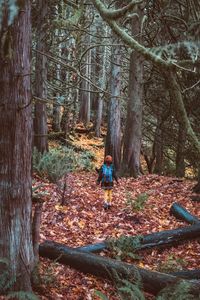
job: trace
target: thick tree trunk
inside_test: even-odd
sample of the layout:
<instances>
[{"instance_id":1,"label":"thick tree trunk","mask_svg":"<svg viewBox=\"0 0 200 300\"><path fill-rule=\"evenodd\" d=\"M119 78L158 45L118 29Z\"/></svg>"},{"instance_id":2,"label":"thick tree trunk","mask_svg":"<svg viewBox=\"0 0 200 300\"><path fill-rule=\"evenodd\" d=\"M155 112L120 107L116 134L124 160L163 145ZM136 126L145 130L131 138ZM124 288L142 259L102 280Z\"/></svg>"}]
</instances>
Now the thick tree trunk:
<instances>
[{"instance_id":1,"label":"thick tree trunk","mask_svg":"<svg viewBox=\"0 0 200 300\"><path fill-rule=\"evenodd\" d=\"M121 122L120 99L119 99L121 92L121 51L120 47L116 47L112 49L113 52L112 59L111 89L111 99L109 100L108 119L108 124L106 140L105 155L111 155L113 158L113 160L116 170L119 170L121 158Z\"/></svg>"},{"instance_id":2,"label":"thick tree trunk","mask_svg":"<svg viewBox=\"0 0 200 300\"><path fill-rule=\"evenodd\" d=\"M22 2L18 15L12 25L8 27L8 11L6 8L3 12L2 30L0 30L0 42L1 46L0 57L0 159L0 252L0 258L6 258L9 263L8 267L10 272L9 280L15 282L11 289L14 290L31 290L31 284L30 279L34 261L33 250L31 235L31 212L32 208L31 199L31 188L32 184L31 179L32 115L30 88L30 56L31 34L31 21L30 12L31 8L30 1L27 0ZM2 267L0 262L1 276L2 274Z\"/></svg>"},{"instance_id":3,"label":"thick tree trunk","mask_svg":"<svg viewBox=\"0 0 200 300\"><path fill-rule=\"evenodd\" d=\"M46 103L36 102L35 106L34 127L34 135L35 133L34 141L34 145L39 152L43 153L48 150L48 145L47 134L48 130L47 125L47 118ZM35 81L35 96L43 99L47 99L47 89L46 85L47 79L47 60L46 56L36 51ZM44 21L48 14L48 0L42 0L38 2L38 10L40 13L38 17L37 24L37 41L36 50L45 53L47 48L46 43L46 33Z\"/></svg>"},{"instance_id":4,"label":"thick tree trunk","mask_svg":"<svg viewBox=\"0 0 200 300\"><path fill-rule=\"evenodd\" d=\"M170 209L170 213L174 215L177 218L187 222L191 224L200 224L200 219L199 219L196 217L192 215L183 207L178 203L174 202Z\"/></svg>"},{"instance_id":5,"label":"thick tree trunk","mask_svg":"<svg viewBox=\"0 0 200 300\"><path fill-rule=\"evenodd\" d=\"M106 279L113 280L116 271L120 278L127 279L131 281L138 280L138 276L141 280L142 286L145 291L153 294L157 294L161 290L167 286L173 284L177 282L177 277L167 274L146 270L127 263L120 262L115 260L99 256L94 254L86 253L75 250L71 248L65 247L59 244L55 247L54 243L50 242L46 242L40 245L40 256L48 258L69 266L73 268L86 274L90 274ZM193 287L194 292L198 293L200 289L200 281L190 281Z\"/></svg>"},{"instance_id":6,"label":"thick tree trunk","mask_svg":"<svg viewBox=\"0 0 200 300\"><path fill-rule=\"evenodd\" d=\"M127 108L126 127L125 125L124 142L123 158L122 169L122 174L129 175L137 178L140 174L140 158L141 148L142 126L142 108L143 86L143 59L141 55L135 51L133 51L130 58L129 83L129 95ZM132 34L137 36L141 34L141 25L140 23L141 19L138 15L141 16L141 12L138 6L137 12L138 16L133 17L132 28Z\"/></svg>"}]
</instances>

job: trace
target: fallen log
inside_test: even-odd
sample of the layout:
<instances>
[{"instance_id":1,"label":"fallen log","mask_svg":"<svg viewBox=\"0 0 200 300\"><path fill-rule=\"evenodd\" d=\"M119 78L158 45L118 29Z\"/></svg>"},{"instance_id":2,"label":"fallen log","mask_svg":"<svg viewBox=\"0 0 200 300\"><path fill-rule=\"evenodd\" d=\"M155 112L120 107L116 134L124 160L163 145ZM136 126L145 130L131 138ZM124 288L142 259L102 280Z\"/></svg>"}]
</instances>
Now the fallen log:
<instances>
[{"instance_id":1,"label":"fallen log","mask_svg":"<svg viewBox=\"0 0 200 300\"><path fill-rule=\"evenodd\" d=\"M200 195L198 194L199 195L194 195L190 196L191 200L195 202L200 202Z\"/></svg>"},{"instance_id":2,"label":"fallen log","mask_svg":"<svg viewBox=\"0 0 200 300\"><path fill-rule=\"evenodd\" d=\"M183 207L178 203L177 202L173 203L173 204L170 209L170 213L176 217L177 218L187 222L187 223L191 224L195 224L200 223L200 220L196 217L191 214Z\"/></svg>"},{"instance_id":3,"label":"fallen log","mask_svg":"<svg viewBox=\"0 0 200 300\"><path fill-rule=\"evenodd\" d=\"M135 248L134 243L134 236L133 239L133 250L136 251L149 248L156 247L173 246L178 244L186 240L191 240L200 237L200 223L197 224L180 228L171 230L167 230L154 233L145 235L141 237L140 242ZM106 249L108 249L109 245L109 240L100 243L92 244L81 247L75 248L79 251L86 252L92 252L97 253ZM119 240L116 240L116 244L117 242Z\"/></svg>"},{"instance_id":4,"label":"fallen log","mask_svg":"<svg viewBox=\"0 0 200 300\"><path fill-rule=\"evenodd\" d=\"M198 269L194 270L184 270L173 272L168 273L171 275L180 277L184 279L195 279L199 280L200 278L200 270Z\"/></svg>"},{"instance_id":5,"label":"fallen log","mask_svg":"<svg viewBox=\"0 0 200 300\"><path fill-rule=\"evenodd\" d=\"M116 272L120 278L126 279L133 282L138 281L138 275L141 281L143 290L147 292L155 295L161 290L167 286L171 284L175 284L177 281L177 277L172 275L146 270L127 263L124 263L119 261L89 253L85 253L80 251L75 250L57 243L55 247L55 243L51 241L47 241L41 244L40 243L39 252L40 256L54 260L60 263L71 267L81 272L86 274L90 274L102 278L112 280L115 276ZM200 281L191 280L193 281L187 281L191 283L194 292L199 294L200 288Z\"/></svg>"},{"instance_id":6,"label":"fallen log","mask_svg":"<svg viewBox=\"0 0 200 300\"><path fill-rule=\"evenodd\" d=\"M98 253L108 248L107 242L105 241L103 242L92 244L87 245L80 247L75 248L76 250L84 252L97 253Z\"/></svg>"}]
</instances>

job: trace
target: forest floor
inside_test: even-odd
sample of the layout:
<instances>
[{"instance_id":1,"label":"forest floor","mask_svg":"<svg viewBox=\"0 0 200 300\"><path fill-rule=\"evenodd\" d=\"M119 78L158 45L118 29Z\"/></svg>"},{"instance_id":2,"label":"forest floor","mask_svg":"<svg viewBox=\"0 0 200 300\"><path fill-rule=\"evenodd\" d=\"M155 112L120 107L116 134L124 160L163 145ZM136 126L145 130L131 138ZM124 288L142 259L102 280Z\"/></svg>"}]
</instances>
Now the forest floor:
<instances>
[{"instance_id":1,"label":"forest floor","mask_svg":"<svg viewBox=\"0 0 200 300\"><path fill-rule=\"evenodd\" d=\"M143 235L154 232L186 226L184 222L178 220L169 214L170 208L174 202L178 202L182 205L192 214L200 218L199 203L190 201L191 189L195 182L188 180L177 181L175 178L155 175L145 175L137 179L131 178L120 178L119 185L115 185L113 193L113 205L111 209L106 212L103 208L103 195L100 187L96 185L97 173L93 172L77 172L67 175L67 187L65 205L61 207L58 190L56 185L43 180L44 186L40 189L48 193L44 202L41 229L41 242L48 240L52 240L66 245L72 247L77 247L98 242L113 237L118 238L123 235L130 236ZM40 299L48 299L57 300L61 299L72 300L96 300L101 299L94 294L96 290L101 292L107 296L109 300L115 300L119 299L115 289L112 284L107 281L89 275L87 276L68 267L42 258L41 261L41 274L42 282L39 294ZM196 241L191 241L175 247L159 250L153 249L144 251L140 253L140 259L130 261L141 267L152 270L163 271L174 271L178 269L195 269L200 267L200 244ZM94 143L101 143L101 140L92 141L80 136L79 139L82 146L88 147L95 151L96 160L97 167L102 162L103 156L103 149L99 147L95 147ZM141 198L141 194L146 200L144 204L139 203L139 210L134 209L134 202ZM35 185L41 184L41 179L35 176ZM148 296L146 295L146 299L155 299ZM99 254L106 256L106 252Z\"/></svg>"}]
</instances>

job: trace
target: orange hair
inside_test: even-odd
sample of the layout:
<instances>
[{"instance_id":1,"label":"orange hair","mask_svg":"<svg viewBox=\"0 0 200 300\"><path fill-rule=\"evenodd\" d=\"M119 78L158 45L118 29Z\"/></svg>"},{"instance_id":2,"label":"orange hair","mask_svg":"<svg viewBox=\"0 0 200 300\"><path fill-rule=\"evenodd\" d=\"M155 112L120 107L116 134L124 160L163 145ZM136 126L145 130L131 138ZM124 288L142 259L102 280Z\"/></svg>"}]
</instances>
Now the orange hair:
<instances>
[{"instance_id":1,"label":"orange hair","mask_svg":"<svg viewBox=\"0 0 200 300\"><path fill-rule=\"evenodd\" d=\"M105 157L105 162L112 163L112 156L108 155Z\"/></svg>"}]
</instances>

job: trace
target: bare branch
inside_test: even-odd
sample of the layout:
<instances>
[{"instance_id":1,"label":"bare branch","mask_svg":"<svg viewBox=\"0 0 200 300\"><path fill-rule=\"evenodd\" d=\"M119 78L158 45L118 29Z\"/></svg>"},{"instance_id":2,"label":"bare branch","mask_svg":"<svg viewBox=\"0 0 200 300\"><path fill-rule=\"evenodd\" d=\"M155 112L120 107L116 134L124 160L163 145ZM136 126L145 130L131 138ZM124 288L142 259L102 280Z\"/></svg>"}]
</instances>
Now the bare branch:
<instances>
[{"instance_id":1,"label":"bare branch","mask_svg":"<svg viewBox=\"0 0 200 300\"><path fill-rule=\"evenodd\" d=\"M171 61L167 61L158 56L150 51L150 49L145 47L139 43L132 37L123 29L112 19L108 18L106 13L105 15L106 10L107 11L105 7L101 1L99 0L92 0L92 1L94 5L97 9L102 17L109 25L112 29L124 42L126 44L131 48L135 50L139 53L144 57L161 66L167 68L172 67L172 65Z\"/></svg>"},{"instance_id":2,"label":"bare branch","mask_svg":"<svg viewBox=\"0 0 200 300\"><path fill-rule=\"evenodd\" d=\"M101 10L103 14L106 19L110 19L115 20L120 18L124 16L124 15L138 4L142 3L144 1L142 0L133 0L126 6L125 6L122 8L114 10L108 9L100 2L102 1L96 1L95 0L96 4L93 2L97 9L97 5L100 12Z\"/></svg>"},{"instance_id":3,"label":"bare branch","mask_svg":"<svg viewBox=\"0 0 200 300\"><path fill-rule=\"evenodd\" d=\"M200 80L198 80L195 84L190 87L186 88L181 92L184 93L189 90L193 89L195 87L199 84L200 84Z\"/></svg>"}]
</instances>

